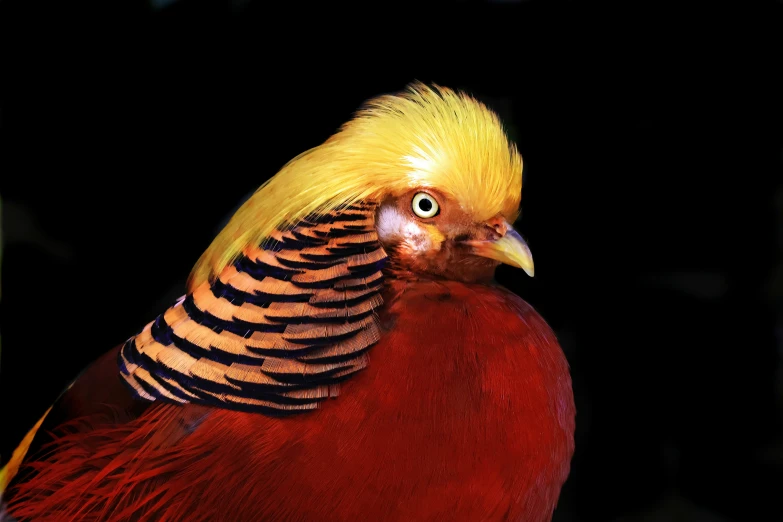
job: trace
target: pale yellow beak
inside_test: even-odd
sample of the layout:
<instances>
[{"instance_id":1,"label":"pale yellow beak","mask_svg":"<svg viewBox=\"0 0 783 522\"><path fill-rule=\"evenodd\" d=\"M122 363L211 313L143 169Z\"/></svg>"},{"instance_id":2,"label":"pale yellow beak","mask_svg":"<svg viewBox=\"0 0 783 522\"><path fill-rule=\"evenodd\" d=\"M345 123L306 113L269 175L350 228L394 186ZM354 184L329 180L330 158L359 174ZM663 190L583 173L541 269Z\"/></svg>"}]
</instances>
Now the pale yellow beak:
<instances>
[{"instance_id":1,"label":"pale yellow beak","mask_svg":"<svg viewBox=\"0 0 783 522\"><path fill-rule=\"evenodd\" d=\"M530 249L522 238L507 221L503 221L493 228L503 235L499 239L486 241L476 240L465 241L464 243L470 246L473 252L477 255L499 261L503 263L523 269L529 276L534 277L534 265L532 255Z\"/></svg>"}]
</instances>

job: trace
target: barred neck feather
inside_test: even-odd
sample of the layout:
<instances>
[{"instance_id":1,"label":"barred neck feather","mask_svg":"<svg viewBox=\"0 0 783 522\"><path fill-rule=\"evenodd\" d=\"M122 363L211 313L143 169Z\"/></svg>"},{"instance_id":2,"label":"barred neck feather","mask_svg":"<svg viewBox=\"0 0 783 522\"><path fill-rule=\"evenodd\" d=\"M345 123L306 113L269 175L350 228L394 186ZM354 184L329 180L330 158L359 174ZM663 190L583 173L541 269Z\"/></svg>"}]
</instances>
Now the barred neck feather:
<instances>
[{"instance_id":1,"label":"barred neck feather","mask_svg":"<svg viewBox=\"0 0 783 522\"><path fill-rule=\"evenodd\" d=\"M381 338L375 311L381 304L382 266L387 258L374 229L374 204L348 206L324 215L307 217L289 231L275 231L262 247L247 248L211 282L203 282L125 343L118 356L123 379L139 398L180 403L192 402L232 409L270 413L288 413L315 409L321 400L337 395L339 382L367 366L366 351Z\"/></svg>"}]
</instances>

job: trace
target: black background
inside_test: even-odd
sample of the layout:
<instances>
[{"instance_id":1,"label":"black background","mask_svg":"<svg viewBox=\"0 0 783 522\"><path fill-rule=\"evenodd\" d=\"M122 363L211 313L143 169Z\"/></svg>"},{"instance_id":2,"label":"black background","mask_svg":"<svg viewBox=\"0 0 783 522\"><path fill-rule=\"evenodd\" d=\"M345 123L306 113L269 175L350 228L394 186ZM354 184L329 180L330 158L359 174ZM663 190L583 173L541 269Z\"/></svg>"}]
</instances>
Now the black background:
<instances>
[{"instance_id":1,"label":"black background","mask_svg":"<svg viewBox=\"0 0 783 522\"><path fill-rule=\"evenodd\" d=\"M468 90L500 112L525 159L522 231L536 258L536 278L502 267L498 279L534 305L557 331L572 367L578 410L577 454L556 515L556 521L780 521L783 481L780 336L783 289L779 93L770 73L780 68L777 51L781 3L753 14L738 5L535 1L488 4L461 2L429 5L381 2L346 8L255 1L217 2L182 0L158 8L142 1L44 2L5 0L0 5L0 35L2 39L0 169L4 247L2 262L2 353L0 453L4 462L17 442L59 393L92 358L126 339L181 293L190 268L240 202L293 156L323 141L369 97L399 90L415 79Z\"/></svg>"}]
</instances>

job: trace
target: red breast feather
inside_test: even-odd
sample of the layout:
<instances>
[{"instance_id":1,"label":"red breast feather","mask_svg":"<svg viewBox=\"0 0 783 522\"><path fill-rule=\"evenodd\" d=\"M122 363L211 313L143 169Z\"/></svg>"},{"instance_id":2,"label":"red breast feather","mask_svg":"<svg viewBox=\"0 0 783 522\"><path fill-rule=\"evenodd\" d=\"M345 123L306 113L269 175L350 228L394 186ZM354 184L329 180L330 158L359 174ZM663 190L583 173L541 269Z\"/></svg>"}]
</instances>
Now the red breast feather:
<instances>
[{"instance_id":1,"label":"red breast feather","mask_svg":"<svg viewBox=\"0 0 783 522\"><path fill-rule=\"evenodd\" d=\"M284 419L194 405L154 405L136 420L121 427L96 427L91 433L66 435L56 441L59 451L33 464L38 474L15 490L9 512L20 520L149 520L312 521L523 520L527 522L548 521L568 471L573 448L574 406L567 363L551 329L529 305L503 288L450 282L391 283L380 319L386 331L372 352L369 367L344 385L339 398L325 402L318 411Z\"/></svg>"}]
</instances>

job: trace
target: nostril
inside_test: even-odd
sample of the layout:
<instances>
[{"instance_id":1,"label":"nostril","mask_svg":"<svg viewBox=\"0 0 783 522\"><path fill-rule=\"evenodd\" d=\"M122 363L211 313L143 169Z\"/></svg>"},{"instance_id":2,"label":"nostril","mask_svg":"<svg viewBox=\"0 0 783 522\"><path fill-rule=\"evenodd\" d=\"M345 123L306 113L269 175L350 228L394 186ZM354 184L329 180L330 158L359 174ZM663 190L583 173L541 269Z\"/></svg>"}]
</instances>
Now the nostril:
<instances>
[{"instance_id":1,"label":"nostril","mask_svg":"<svg viewBox=\"0 0 783 522\"><path fill-rule=\"evenodd\" d=\"M506 222L503 218L497 217L490 220L485 224L490 228L493 229L495 233L501 237L505 236L507 232L507 226Z\"/></svg>"}]
</instances>

